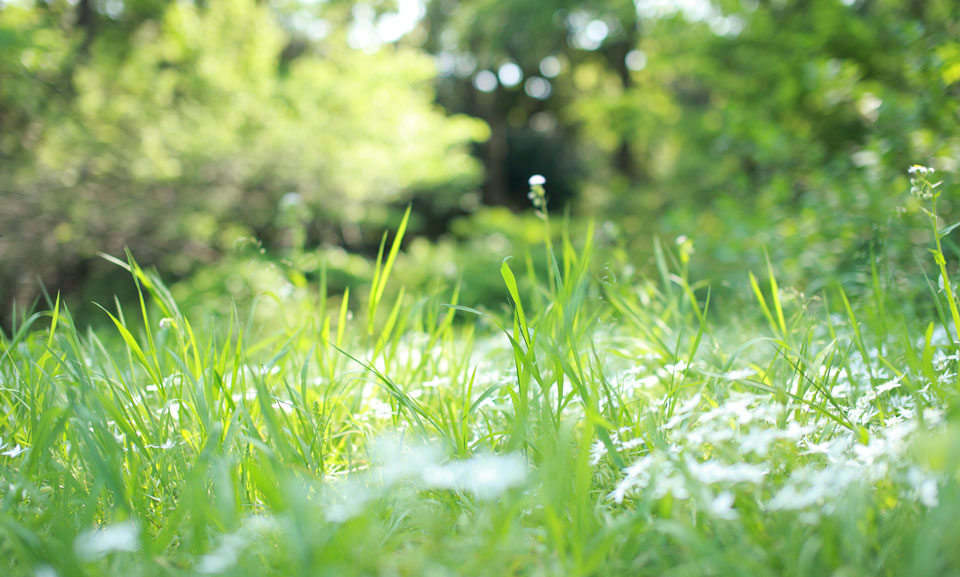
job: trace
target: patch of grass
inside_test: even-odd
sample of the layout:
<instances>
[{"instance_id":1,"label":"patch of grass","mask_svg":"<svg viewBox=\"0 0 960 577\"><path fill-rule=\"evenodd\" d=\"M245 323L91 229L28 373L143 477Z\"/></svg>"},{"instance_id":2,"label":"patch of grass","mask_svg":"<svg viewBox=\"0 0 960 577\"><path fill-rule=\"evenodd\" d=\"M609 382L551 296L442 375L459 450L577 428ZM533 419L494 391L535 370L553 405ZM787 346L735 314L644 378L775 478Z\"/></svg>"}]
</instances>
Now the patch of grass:
<instances>
[{"instance_id":1,"label":"patch of grass","mask_svg":"<svg viewBox=\"0 0 960 577\"><path fill-rule=\"evenodd\" d=\"M773 267L743 280L756 302L711 304L709 289L688 279L689 246L655 246L655 277L594 274L599 258L591 230L578 243L567 233L554 245L544 204L541 208L549 274L541 279L519 260L503 260L504 309L484 312L459 301L459 291L414 295L384 290L403 237L402 225L384 259L385 235L365 311L357 311L350 292L329 303L323 274L314 297L286 301L276 294L228 315L229 323L201 328L183 315L161 279L129 258L115 263L129 270L141 298L138 310L103 307L115 331L80 331L57 297L48 311L30 315L0 339L0 553L5 575L698 575L941 575L959 571L960 423L954 415L960 357L947 314L931 320L910 309L874 267L872 293L853 300L838 286L810 297L790 296L778 286ZM931 296L954 313L955 298L943 267L945 294L934 285ZM257 305L281 311L272 323L255 322Z\"/></svg>"}]
</instances>

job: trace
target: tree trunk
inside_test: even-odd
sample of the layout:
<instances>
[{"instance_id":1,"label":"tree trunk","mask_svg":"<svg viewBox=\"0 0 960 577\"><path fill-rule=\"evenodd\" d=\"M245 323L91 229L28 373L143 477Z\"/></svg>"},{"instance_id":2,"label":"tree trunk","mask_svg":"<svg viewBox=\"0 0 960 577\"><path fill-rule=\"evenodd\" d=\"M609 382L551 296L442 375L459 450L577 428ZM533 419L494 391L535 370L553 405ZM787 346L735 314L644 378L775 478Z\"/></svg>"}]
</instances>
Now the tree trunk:
<instances>
[{"instance_id":1,"label":"tree trunk","mask_svg":"<svg viewBox=\"0 0 960 577\"><path fill-rule=\"evenodd\" d=\"M77 17L76 22L77 26L83 30L84 36L80 49L80 53L87 53L96 35L97 23L97 12L94 4L95 0L79 0L77 7Z\"/></svg>"}]
</instances>

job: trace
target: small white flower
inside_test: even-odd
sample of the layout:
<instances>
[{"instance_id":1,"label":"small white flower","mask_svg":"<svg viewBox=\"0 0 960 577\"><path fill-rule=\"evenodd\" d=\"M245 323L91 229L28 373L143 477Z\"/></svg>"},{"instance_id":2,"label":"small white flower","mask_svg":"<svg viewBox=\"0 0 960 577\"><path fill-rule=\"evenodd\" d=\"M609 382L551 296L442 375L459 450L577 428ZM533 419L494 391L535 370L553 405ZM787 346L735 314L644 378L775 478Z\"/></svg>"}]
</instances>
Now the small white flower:
<instances>
[{"instance_id":1,"label":"small white flower","mask_svg":"<svg viewBox=\"0 0 960 577\"><path fill-rule=\"evenodd\" d=\"M0 454L12 458L16 458L27 450L26 448L22 447L17 443L15 446L1 453Z\"/></svg>"},{"instance_id":2,"label":"small white flower","mask_svg":"<svg viewBox=\"0 0 960 577\"><path fill-rule=\"evenodd\" d=\"M546 181L545 177L539 174L535 174L530 177L528 182L530 186L541 186L545 185Z\"/></svg>"},{"instance_id":3,"label":"small white flower","mask_svg":"<svg viewBox=\"0 0 960 577\"><path fill-rule=\"evenodd\" d=\"M943 410L938 408L928 407L923 410L923 420L929 425L935 425L941 422L943 418Z\"/></svg>"},{"instance_id":4,"label":"small white flower","mask_svg":"<svg viewBox=\"0 0 960 577\"><path fill-rule=\"evenodd\" d=\"M715 460L698 463L687 457L687 465L691 475L701 483L705 484L722 483L741 483L760 484L767 473L766 468L746 463L739 463L727 465Z\"/></svg>"},{"instance_id":5,"label":"small white flower","mask_svg":"<svg viewBox=\"0 0 960 577\"><path fill-rule=\"evenodd\" d=\"M463 461L456 461L442 465L434 465L423 468L420 476L426 485L433 488L464 490L482 499L493 499L508 489L521 485L525 481L527 474L527 463L518 455L479 455Z\"/></svg>"},{"instance_id":6,"label":"small white flower","mask_svg":"<svg viewBox=\"0 0 960 577\"><path fill-rule=\"evenodd\" d=\"M423 382L422 385L425 388L435 388L448 386L450 382L450 378L446 377L439 376L432 379Z\"/></svg>"},{"instance_id":7,"label":"small white flower","mask_svg":"<svg viewBox=\"0 0 960 577\"><path fill-rule=\"evenodd\" d=\"M687 362L681 359L677 363L673 364L668 364L663 367L668 373L672 373L676 374L687 370L688 366Z\"/></svg>"},{"instance_id":8,"label":"small white flower","mask_svg":"<svg viewBox=\"0 0 960 577\"><path fill-rule=\"evenodd\" d=\"M303 204L303 199L301 195L296 192L288 192L281 198L280 203L280 207L288 209L290 208L299 206Z\"/></svg>"},{"instance_id":9,"label":"small white flower","mask_svg":"<svg viewBox=\"0 0 960 577\"><path fill-rule=\"evenodd\" d=\"M755 375L756 371L752 369L738 369L723 374L721 377L725 379L734 381L746 378Z\"/></svg>"},{"instance_id":10,"label":"small white flower","mask_svg":"<svg viewBox=\"0 0 960 577\"><path fill-rule=\"evenodd\" d=\"M139 550L139 527L134 521L127 521L84 533L77 538L74 544L75 552L82 558L86 560L95 560L113 552L131 552Z\"/></svg>"},{"instance_id":11,"label":"small white flower","mask_svg":"<svg viewBox=\"0 0 960 577\"><path fill-rule=\"evenodd\" d=\"M229 534L221 536L219 546L211 552L201 557L197 569L200 573L211 574L220 573L228 569L236 564L243 549L247 544L248 540L245 536L237 534Z\"/></svg>"},{"instance_id":12,"label":"small white flower","mask_svg":"<svg viewBox=\"0 0 960 577\"><path fill-rule=\"evenodd\" d=\"M154 444L145 445L149 448L164 450L168 450L176 446L176 443L172 439L168 439L162 444L158 445Z\"/></svg>"},{"instance_id":13,"label":"small white flower","mask_svg":"<svg viewBox=\"0 0 960 577\"><path fill-rule=\"evenodd\" d=\"M900 380L900 376L894 379L878 386L876 390L879 395L886 392L900 387L901 385Z\"/></svg>"},{"instance_id":14,"label":"small white flower","mask_svg":"<svg viewBox=\"0 0 960 577\"><path fill-rule=\"evenodd\" d=\"M603 442L598 440L594 444L591 448L590 457L590 463L592 466L596 466L608 452Z\"/></svg>"},{"instance_id":15,"label":"small white flower","mask_svg":"<svg viewBox=\"0 0 960 577\"><path fill-rule=\"evenodd\" d=\"M931 478L924 480L917 490L917 496L920 503L929 508L936 507L939 503L939 489L935 479Z\"/></svg>"},{"instance_id":16,"label":"small white flower","mask_svg":"<svg viewBox=\"0 0 960 577\"><path fill-rule=\"evenodd\" d=\"M638 438L622 442L620 447L624 450L629 450L645 445L645 441L641 438Z\"/></svg>"},{"instance_id":17,"label":"small white flower","mask_svg":"<svg viewBox=\"0 0 960 577\"><path fill-rule=\"evenodd\" d=\"M725 520L736 520L739 516L738 512L733 508L734 500L734 496L732 492L724 491L711 500L708 506L708 510L714 517Z\"/></svg>"},{"instance_id":18,"label":"small white flower","mask_svg":"<svg viewBox=\"0 0 960 577\"><path fill-rule=\"evenodd\" d=\"M58 574L54 568L49 565L44 564L36 568L34 573L34 577L58 577Z\"/></svg>"}]
</instances>

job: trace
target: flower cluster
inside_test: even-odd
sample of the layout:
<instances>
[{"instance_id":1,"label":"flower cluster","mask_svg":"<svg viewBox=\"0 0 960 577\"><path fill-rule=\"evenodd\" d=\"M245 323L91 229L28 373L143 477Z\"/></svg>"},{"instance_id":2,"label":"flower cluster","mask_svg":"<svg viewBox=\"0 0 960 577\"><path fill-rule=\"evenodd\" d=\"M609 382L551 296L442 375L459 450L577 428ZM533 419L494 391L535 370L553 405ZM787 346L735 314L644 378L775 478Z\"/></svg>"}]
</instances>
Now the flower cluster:
<instances>
[{"instance_id":1,"label":"flower cluster","mask_svg":"<svg viewBox=\"0 0 960 577\"><path fill-rule=\"evenodd\" d=\"M530 187L528 197L536 210L538 211L538 214L542 216L546 208L546 195L544 187L546 180L542 175L536 174L529 178L528 183Z\"/></svg>"},{"instance_id":2,"label":"flower cluster","mask_svg":"<svg viewBox=\"0 0 960 577\"><path fill-rule=\"evenodd\" d=\"M613 506L630 507L641 501L656 501L668 496L718 520L736 520L752 507L782 514L796 514L801 522L814 523L832 515L852 491L879 491L893 499L935 508L946 478L910 447L943 429L944 410L938 389L955 378L955 363L960 354L948 355L939 349L931 362L934 373L928 376L905 371L894 374L873 365L889 354L878 348L868 350L864 359L852 358L839 367L822 367L810 377L828 385L835 417L828 418L820 409L823 387L805 387L799 378L783 384L792 396L784 401L768 394L740 391L732 383L743 380L763 381L755 369L733 369L724 373L709 373L698 361L683 369L716 379L717 387L706 387L680 400L662 388L669 380L658 378L654 359L645 359L641 367L618 368L621 400L635 399L663 412L654 432L631 426L610 432L610 443L596 442L591 450L590 463L602 469L612 450L626 463L607 497ZM937 327L929 342L938 348L949 344L945 328ZM645 373L654 377L651 386L635 386Z\"/></svg>"},{"instance_id":3,"label":"flower cluster","mask_svg":"<svg viewBox=\"0 0 960 577\"><path fill-rule=\"evenodd\" d=\"M931 183L929 179L935 173L935 169L930 167L915 164L909 167L908 172L910 176L911 189L910 191L912 195L922 200L931 200L935 198L934 190L940 183Z\"/></svg>"}]
</instances>

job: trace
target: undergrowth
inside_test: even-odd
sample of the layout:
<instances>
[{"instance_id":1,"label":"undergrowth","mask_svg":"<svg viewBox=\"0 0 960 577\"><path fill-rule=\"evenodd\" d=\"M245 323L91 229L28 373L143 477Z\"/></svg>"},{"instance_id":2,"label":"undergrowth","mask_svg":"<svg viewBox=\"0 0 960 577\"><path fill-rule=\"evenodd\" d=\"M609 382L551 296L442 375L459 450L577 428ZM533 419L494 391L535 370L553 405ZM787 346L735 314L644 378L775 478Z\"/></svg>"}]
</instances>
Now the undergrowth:
<instances>
[{"instance_id":1,"label":"undergrowth","mask_svg":"<svg viewBox=\"0 0 960 577\"><path fill-rule=\"evenodd\" d=\"M891 286L883 262L873 264L871 290L853 299L838 285L808 297L785 298L772 268L744 277L755 303L713 311L709 289L688 279L689 247L655 246L654 274L644 277L597 273L592 229L578 242L567 232L554 244L542 181L530 193L543 221L549 275L543 278L521 260L505 258L500 269L508 308L481 311L459 301L458 290L420 296L387 289L410 211L391 241L384 234L372 286L329 297L322 274L314 297L287 301L275 294L227 315L231 322L208 327L184 316L161 279L132 258L111 260L129 271L140 297L138 310L102 307L115 331L79 330L57 297L49 310L27 316L0 340L0 558L4 575L64 576L101 575L954 575L960 572L959 486L960 422L954 413L959 382L956 298L942 250L935 205L930 208L940 280L928 283L937 315L928 319ZM939 192L929 173L915 170L915 193L934 203ZM264 322L256 307L278 311Z\"/></svg>"}]
</instances>

